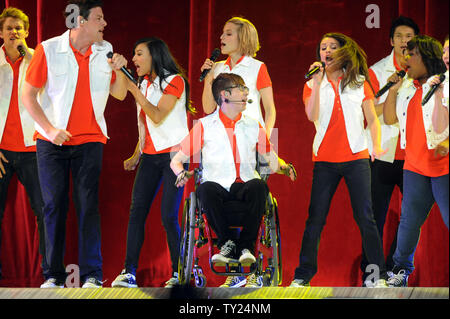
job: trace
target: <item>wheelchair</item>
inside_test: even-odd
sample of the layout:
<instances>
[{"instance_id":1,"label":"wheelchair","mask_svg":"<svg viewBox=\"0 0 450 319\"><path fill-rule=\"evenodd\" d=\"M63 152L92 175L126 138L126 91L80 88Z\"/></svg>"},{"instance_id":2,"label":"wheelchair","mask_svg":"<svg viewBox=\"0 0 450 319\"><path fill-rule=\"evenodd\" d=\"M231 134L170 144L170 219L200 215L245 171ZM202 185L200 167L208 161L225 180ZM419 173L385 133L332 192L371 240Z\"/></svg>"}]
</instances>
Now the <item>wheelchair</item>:
<instances>
[{"instance_id":1,"label":"wheelchair","mask_svg":"<svg viewBox=\"0 0 450 319\"><path fill-rule=\"evenodd\" d=\"M196 195L194 190L185 200L181 226L181 231L180 252L178 266L178 271L179 281L182 286L189 286L192 278L196 287L206 287L207 280L199 263L200 254L200 250L208 248L209 264L213 273L224 276L247 276L251 274L262 276L263 286L279 286L282 282L282 268L281 247L280 228L277 201L269 191L266 201L266 208L262 218L255 244L255 250L253 253L257 261L252 264L242 264L237 260L233 259L226 263L212 263L211 259L214 254L214 250L218 250L217 245L217 238L213 237L212 230L208 223L205 213ZM195 185L195 190L200 182L201 174L201 168L194 169ZM237 201L230 201L225 203L225 211L229 205L236 205ZM266 175L261 174L262 179L267 181L268 174Z\"/></svg>"}]
</instances>

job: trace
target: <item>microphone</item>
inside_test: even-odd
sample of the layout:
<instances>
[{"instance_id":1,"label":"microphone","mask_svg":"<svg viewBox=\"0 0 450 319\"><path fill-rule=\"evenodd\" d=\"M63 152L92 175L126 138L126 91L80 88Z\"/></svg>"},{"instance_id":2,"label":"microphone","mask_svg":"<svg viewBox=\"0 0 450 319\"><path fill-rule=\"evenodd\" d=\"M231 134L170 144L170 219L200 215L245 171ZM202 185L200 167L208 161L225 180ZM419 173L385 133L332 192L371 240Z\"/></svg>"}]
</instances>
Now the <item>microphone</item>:
<instances>
[{"instance_id":1,"label":"microphone","mask_svg":"<svg viewBox=\"0 0 450 319\"><path fill-rule=\"evenodd\" d=\"M422 107L423 106L427 103L434 93L438 88L440 85L445 79L445 74L440 74L439 77L440 83L436 84L434 84L428 92L423 99L422 103Z\"/></svg>"},{"instance_id":2,"label":"microphone","mask_svg":"<svg viewBox=\"0 0 450 319\"><path fill-rule=\"evenodd\" d=\"M17 47L17 51L18 50L21 57L24 57L26 54L26 52L22 45L20 45Z\"/></svg>"},{"instance_id":3,"label":"microphone","mask_svg":"<svg viewBox=\"0 0 450 319\"><path fill-rule=\"evenodd\" d=\"M389 82L382 87L384 88L382 88L376 93L375 97L377 98L381 96L392 87L395 83L396 82ZM397 71L397 75L401 77L402 79L406 74L407 73L403 70L402 70L398 72Z\"/></svg>"},{"instance_id":4,"label":"microphone","mask_svg":"<svg viewBox=\"0 0 450 319\"><path fill-rule=\"evenodd\" d=\"M132 81L135 85L137 85L137 81L136 80L132 75L125 67L121 67L120 70L124 73L126 77ZM110 59L113 57L113 53L112 52L108 52L106 56Z\"/></svg>"},{"instance_id":5,"label":"microphone","mask_svg":"<svg viewBox=\"0 0 450 319\"><path fill-rule=\"evenodd\" d=\"M249 103L249 104L253 103L253 100L251 99L246 100L248 101L242 100L230 100L225 98L224 101L224 102L229 103Z\"/></svg>"},{"instance_id":6,"label":"microphone","mask_svg":"<svg viewBox=\"0 0 450 319\"><path fill-rule=\"evenodd\" d=\"M320 70L320 66L318 66L316 67L311 70L305 75L305 79L308 79L309 78ZM321 67L325 67L325 63L323 62L321 62Z\"/></svg>"},{"instance_id":7,"label":"microphone","mask_svg":"<svg viewBox=\"0 0 450 319\"><path fill-rule=\"evenodd\" d=\"M220 49L216 48L215 48L212 53L210 59L211 61L215 62L220 54L221 53ZM209 73L210 69L204 69L200 76L199 81L202 82L208 73Z\"/></svg>"}]
</instances>

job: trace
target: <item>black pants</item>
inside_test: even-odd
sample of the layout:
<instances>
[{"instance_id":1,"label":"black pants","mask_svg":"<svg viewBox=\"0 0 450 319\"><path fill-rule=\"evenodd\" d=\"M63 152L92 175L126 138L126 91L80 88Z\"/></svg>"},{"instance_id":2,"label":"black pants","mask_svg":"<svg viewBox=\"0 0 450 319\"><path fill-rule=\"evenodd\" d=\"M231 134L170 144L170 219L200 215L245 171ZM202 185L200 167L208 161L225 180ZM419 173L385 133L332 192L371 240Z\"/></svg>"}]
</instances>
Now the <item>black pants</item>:
<instances>
[{"instance_id":1,"label":"black pants","mask_svg":"<svg viewBox=\"0 0 450 319\"><path fill-rule=\"evenodd\" d=\"M145 233L145 223L153 201L162 183L163 189L161 208L161 216L163 227L165 228L172 265L172 271L177 273L178 269L179 248L180 244L179 208L183 193L183 188L177 188L175 185L176 177L170 167L171 157L169 153L151 155L142 154L135 179L132 194L132 201L130 209L130 213L127 236L127 246L125 268L128 273L136 274L140 252L144 241ZM186 170L189 164L185 164Z\"/></svg>"},{"instance_id":2,"label":"black pants","mask_svg":"<svg viewBox=\"0 0 450 319\"><path fill-rule=\"evenodd\" d=\"M242 229L239 239L236 243L238 253L244 249L248 249L253 252L262 216L265 210L266 201L269 191L266 183L260 179L253 179L245 183L233 183L229 192L219 184L214 182L203 182L197 189L197 194L203 210L205 211L208 221L218 238L218 246L221 247L226 241L235 237L233 230L229 228L233 223L233 219L228 216L237 212L235 211L225 211L226 202L233 201L242 201L245 213L239 218ZM243 210L241 205L238 210Z\"/></svg>"},{"instance_id":3,"label":"black pants","mask_svg":"<svg viewBox=\"0 0 450 319\"><path fill-rule=\"evenodd\" d=\"M326 221L332 199L341 179L344 178L350 195L354 218L360 230L362 241L369 263L378 265L381 278L385 278L386 274L385 264L381 240L373 217L371 195L371 173L368 159L363 159L343 163L315 162L313 174L313 179L308 217L302 240L302 245L299 260L299 265L295 271L295 278L310 281L317 271L317 257L321 233Z\"/></svg>"},{"instance_id":4,"label":"black pants","mask_svg":"<svg viewBox=\"0 0 450 319\"><path fill-rule=\"evenodd\" d=\"M24 187L28 196L31 207L35 215L38 228L39 238L39 252L42 257L41 267L42 267L44 278L48 273L48 267L45 256L45 242L44 227L42 209L43 205L41 192L39 184L36 156L36 152L14 152L0 149L0 150L8 161L8 163L2 162L6 172L0 180L0 247L1 245L1 226L6 204L8 188L11 179L14 173L17 174L18 180ZM0 265L0 279L1 277L1 263Z\"/></svg>"},{"instance_id":5,"label":"black pants","mask_svg":"<svg viewBox=\"0 0 450 319\"><path fill-rule=\"evenodd\" d=\"M67 215L69 207L69 189L70 173L72 174L73 186L73 197L78 223L78 257L81 283L89 277L93 277L101 281L103 276L102 267L100 217L98 206L98 191L103 155L103 143L88 143L72 146L58 146L52 143L38 139L37 144L37 152L38 170L44 205L43 211L45 224L46 254L50 269L49 277L64 281L66 277L65 267L63 263L64 259Z\"/></svg>"},{"instance_id":6,"label":"black pants","mask_svg":"<svg viewBox=\"0 0 450 319\"><path fill-rule=\"evenodd\" d=\"M373 212L380 238L383 242L384 227L391 199L395 186L397 186L403 194L403 170L404 160L396 160L392 163L376 160L371 163L372 193ZM389 253L386 257L386 267L388 270L392 269L394 265L393 260L393 255L395 251L397 242L397 229L396 229L394 239L390 246ZM363 273L363 280L366 276L365 270L368 264L366 255L363 247L363 251L361 263L361 269Z\"/></svg>"}]
</instances>

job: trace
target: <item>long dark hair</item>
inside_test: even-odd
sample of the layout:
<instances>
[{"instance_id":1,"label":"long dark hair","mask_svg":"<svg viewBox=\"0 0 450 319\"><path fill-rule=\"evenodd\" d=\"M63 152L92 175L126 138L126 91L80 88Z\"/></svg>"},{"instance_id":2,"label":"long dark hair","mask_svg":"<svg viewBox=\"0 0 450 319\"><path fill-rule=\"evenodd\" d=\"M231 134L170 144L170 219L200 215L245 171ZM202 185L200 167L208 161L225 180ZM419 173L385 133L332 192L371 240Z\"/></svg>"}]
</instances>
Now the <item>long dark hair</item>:
<instances>
[{"instance_id":1,"label":"long dark hair","mask_svg":"<svg viewBox=\"0 0 450 319\"><path fill-rule=\"evenodd\" d=\"M373 91L372 85L370 81L367 63L367 56L363 49L351 38L341 33L326 33L321 39L317 48L317 56L320 61L320 44L324 38L332 38L339 42L340 48L335 51L332 55L333 59L338 67L344 70L344 75L341 84L341 90L343 91L347 85L351 88L356 88L361 87L365 82L359 78L360 75L364 76L366 81L368 82Z\"/></svg>"},{"instance_id":2,"label":"long dark hair","mask_svg":"<svg viewBox=\"0 0 450 319\"><path fill-rule=\"evenodd\" d=\"M149 51L152 58L152 63L150 73L155 73L159 78L159 84L161 91L163 91L162 87L163 81L168 83L168 85L173 85L167 82L167 78L171 75L178 74L183 78L185 85L186 98L185 107L188 112L195 114L196 112L195 108L191 105L190 96L190 87L184 70L177 62L171 53L166 43L161 39L153 37L138 39L133 48L133 54L139 44L145 43ZM140 84L144 78L139 76L138 83Z\"/></svg>"},{"instance_id":3,"label":"long dark hair","mask_svg":"<svg viewBox=\"0 0 450 319\"><path fill-rule=\"evenodd\" d=\"M423 62L427 70L427 76L430 77L437 74L443 73L447 70L445 64L442 59L443 52L442 45L435 39L431 37L424 35L419 35L407 42L407 47L408 51L412 51L415 47L420 54Z\"/></svg>"}]
</instances>

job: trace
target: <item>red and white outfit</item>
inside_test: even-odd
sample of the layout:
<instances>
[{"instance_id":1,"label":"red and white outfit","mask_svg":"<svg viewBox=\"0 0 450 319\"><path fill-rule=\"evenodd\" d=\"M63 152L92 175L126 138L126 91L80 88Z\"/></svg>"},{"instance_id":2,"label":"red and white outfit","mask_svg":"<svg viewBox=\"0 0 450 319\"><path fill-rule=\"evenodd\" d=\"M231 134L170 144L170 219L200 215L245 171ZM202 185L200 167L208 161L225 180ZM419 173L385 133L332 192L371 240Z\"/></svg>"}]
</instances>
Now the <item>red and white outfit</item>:
<instances>
[{"instance_id":1,"label":"red and white outfit","mask_svg":"<svg viewBox=\"0 0 450 319\"><path fill-rule=\"evenodd\" d=\"M247 98L253 100L252 104L248 103L243 113L244 114L258 121L263 126L265 126L261 110L260 101L261 99L259 91L264 88L273 86L265 64L264 63L249 56L242 56L233 68L231 66L231 59L229 56L227 60L217 62L214 71L214 79L221 73L231 73L239 75L243 78L245 84L249 89L249 93Z\"/></svg>"},{"instance_id":2,"label":"red and white outfit","mask_svg":"<svg viewBox=\"0 0 450 319\"><path fill-rule=\"evenodd\" d=\"M401 87L398 92L396 108L396 112L400 128L400 147L405 150L405 160L404 169L409 170L418 174L431 177L441 176L449 173L449 166L448 155L443 157L434 155L434 150L438 144L447 138L449 134L449 127L439 134L434 131L432 124L432 115L435 103L435 99L431 98L425 105L421 105L423 98L431 87L429 83L434 77L430 77L426 83L421 86L416 80L408 79L403 82Z\"/></svg>"},{"instance_id":3,"label":"red and white outfit","mask_svg":"<svg viewBox=\"0 0 450 319\"><path fill-rule=\"evenodd\" d=\"M190 131L189 136L185 138L181 144L181 152L187 156L194 156L200 152L202 156L201 162L203 167L201 184L208 181L216 182L229 191L231 185L235 182L246 182L252 179L260 177L256 170L256 152L263 154L270 152L271 145L264 129L260 124L251 118L241 113L235 120L231 120L223 113L221 109L217 109L215 112L199 120Z\"/></svg>"},{"instance_id":4,"label":"red and white outfit","mask_svg":"<svg viewBox=\"0 0 450 319\"><path fill-rule=\"evenodd\" d=\"M54 127L67 130L72 134L72 138L62 145L78 145L89 142L100 142L105 144L108 137L104 112L109 95L110 83L115 82L115 75L105 58L107 53L113 51L111 44L105 41L93 44L84 54L73 48L70 42L68 29L63 35L50 39L37 46L33 61L27 73L26 81L34 87L43 88L38 95L38 100L48 119ZM43 129L36 123L37 138L49 140Z\"/></svg>"},{"instance_id":5,"label":"red and white outfit","mask_svg":"<svg viewBox=\"0 0 450 319\"><path fill-rule=\"evenodd\" d=\"M34 126L34 120L26 110L22 102L21 95L27 69L30 63L28 55L21 57L13 63L7 56L3 45L0 49L0 149L18 152L36 152L35 141L33 140ZM29 51L34 52L31 48Z\"/></svg>"},{"instance_id":6,"label":"red and white outfit","mask_svg":"<svg viewBox=\"0 0 450 319\"><path fill-rule=\"evenodd\" d=\"M340 79L336 88L332 82L328 80L325 74L320 87L320 108L318 120L314 122L316 129L316 133L313 144L313 161L336 162L345 162L369 157L367 138L364 132L364 116L362 108L363 101L373 98L373 93L366 80L361 87L354 89L347 87L341 92ZM311 96L313 83L311 79L305 84L303 92L303 99L304 101Z\"/></svg>"},{"instance_id":7,"label":"red and white outfit","mask_svg":"<svg viewBox=\"0 0 450 319\"><path fill-rule=\"evenodd\" d=\"M162 92L159 85L160 77L156 77L153 81L149 81L149 77L145 77L140 86L141 91L151 104L157 106L164 93L176 96L177 100L174 107L161 123L156 124L147 116L137 102L138 122L140 149L141 153L152 154L156 154L179 151L178 145L189 132L187 122L187 117L185 105L186 99L185 86L183 78L178 75L170 75L162 85Z\"/></svg>"},{"instance_id":8,"label":"red and white outfit","mask_svg":"<svg viewBox=\"0 0 450 319\"><path fill-rule=\"evenodd\" d=\"M392 163L396 160L404 160L404 151L399 146L399 124L388 125L384 123L384 119L383 114L378 116L381 128L381 143L380 145L382 149L387 150L386 154L379 157L378 160ZM369 75L371 83L375 92L377 92L386 84L389 77L396 72L403 70L396 61L394 51L392 50L391 54L379 61L369 68ZM378 98L377 104L384 103L388 95L388 91ZM366 129L369 145L369 150L371 153L372 147L372 143L370 130Z\"/></svg>"}]
</instances>

